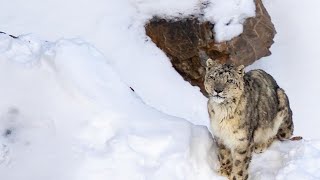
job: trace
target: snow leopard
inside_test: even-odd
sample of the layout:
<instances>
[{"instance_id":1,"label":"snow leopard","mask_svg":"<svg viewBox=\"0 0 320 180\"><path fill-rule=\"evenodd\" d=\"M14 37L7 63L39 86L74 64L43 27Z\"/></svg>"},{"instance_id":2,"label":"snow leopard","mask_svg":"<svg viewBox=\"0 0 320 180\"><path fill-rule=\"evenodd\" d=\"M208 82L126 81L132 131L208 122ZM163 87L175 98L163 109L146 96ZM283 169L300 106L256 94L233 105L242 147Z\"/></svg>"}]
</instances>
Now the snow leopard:
<instances>
[{"instance_id":1,"label":"snow leopard","mask_svg":"<svg viewBox=\"0 0 320 180\"><path fill-rule=\"evenodd\" d=\"M261 153L267 149L275 139L285 140L290 138L293 134L294 127L292 119L292 111L289 105L289 101L287 96L283 89L279 87L273 77L261 69L253 70L246 73L243 65L237 66L231 63L227 63L221 64L209 58L206 62L206 73L204 83L205 89L209 96L207 105L209 114L211 131L218 148L218 159L220 164L219 173L224 176L226 176L231 180L245 180L249 178L248 170L253 152L257 153Z\"/></svg>"}]
</instances>

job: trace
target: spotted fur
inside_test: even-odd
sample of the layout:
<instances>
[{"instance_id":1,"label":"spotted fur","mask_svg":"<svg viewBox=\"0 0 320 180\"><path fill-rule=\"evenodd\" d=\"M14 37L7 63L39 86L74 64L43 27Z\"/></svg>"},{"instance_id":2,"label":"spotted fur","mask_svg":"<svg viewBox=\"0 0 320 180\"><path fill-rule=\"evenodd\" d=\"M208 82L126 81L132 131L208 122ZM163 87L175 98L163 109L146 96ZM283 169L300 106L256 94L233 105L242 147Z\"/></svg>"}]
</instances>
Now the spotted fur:
<instances>
[{"instance_id":1,"label":"spotted fur","mask_svg":"<svg viewBox=\"0 0 320 180\"><path fill-rule=\"evenodd\" d=\"M218 156L220 163L220 168L219 173L233 180L244 180L249 178L248 170L252 152L260 153L270 146L275 139L287 139L291 137L293 132L292 112L290 108L288 99L285 93L271 76L262 70L255 70L245 73L244 66L236 66L232 64L219 64L208 58L204 85L207 92L209 94L208 107L212 132L218 147Z\"/></svg>"}]
</instances>

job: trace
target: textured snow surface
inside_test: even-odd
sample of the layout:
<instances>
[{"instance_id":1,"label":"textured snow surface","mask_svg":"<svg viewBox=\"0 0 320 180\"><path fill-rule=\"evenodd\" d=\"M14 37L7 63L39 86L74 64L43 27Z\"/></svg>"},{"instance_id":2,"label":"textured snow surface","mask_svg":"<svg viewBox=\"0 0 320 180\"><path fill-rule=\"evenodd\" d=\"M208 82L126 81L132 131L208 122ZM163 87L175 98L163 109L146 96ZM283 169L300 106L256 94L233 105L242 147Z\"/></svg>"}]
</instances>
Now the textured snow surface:
<instances>
[{"instance_id":1,"label":"textured snow surface","mask_svg":"<svg viewBox=\"0 0 320 180\"><path fill-rule=\"evenodd\" d=\"M210 135L205 127L195 126L185 120L169 116L153 109L143 103L140 99L119 77L114 71L107 59L92 46L78 39L60 40L54 43L42 42L29 36L25 36L17 40L5 35L0 35L1 39L0 70L1 74L0 133L0 179L14 180L29 179L39 180L46 179L96 179L198 179L202 176L207 178L214 175L207 160L212 142ZM198 144L199 139L202 143Z\"/></svg>"}]
</instances>

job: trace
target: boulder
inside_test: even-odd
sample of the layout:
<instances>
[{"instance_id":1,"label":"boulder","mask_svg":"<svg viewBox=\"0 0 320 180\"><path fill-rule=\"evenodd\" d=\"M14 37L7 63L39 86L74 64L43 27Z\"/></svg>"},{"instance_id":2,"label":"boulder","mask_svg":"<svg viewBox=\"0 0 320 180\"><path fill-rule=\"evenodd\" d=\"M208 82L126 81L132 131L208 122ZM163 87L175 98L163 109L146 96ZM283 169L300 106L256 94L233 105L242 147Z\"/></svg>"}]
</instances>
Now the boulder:
<instances>
[{"instance_id":1,"label":"boulder","mask_svg":"<svg viewBox=\"0 0 320 180\"><path fill-rule=\"evenodd\" d=\"M236 64L250 65L251 64L262 57L270 55L271 53L269 49L273 43L273 39L276 33L273 23L261 0L255 0L256 8L256 16L245 20L243 33L229 41L218 43L214 40L213 24L207 21L204 22L199 20L198 16L193 16L181 19L166 19L159 17L155 17L152 19L145 25L146 33L157 46L164 51L171 61L174 68L182 75L185 80L189 81L192 85L200 87L202 93L206 95L203 84L205 72L205 62L208 57L223 62L232 62Z\"/></svg>"}]
</instances>

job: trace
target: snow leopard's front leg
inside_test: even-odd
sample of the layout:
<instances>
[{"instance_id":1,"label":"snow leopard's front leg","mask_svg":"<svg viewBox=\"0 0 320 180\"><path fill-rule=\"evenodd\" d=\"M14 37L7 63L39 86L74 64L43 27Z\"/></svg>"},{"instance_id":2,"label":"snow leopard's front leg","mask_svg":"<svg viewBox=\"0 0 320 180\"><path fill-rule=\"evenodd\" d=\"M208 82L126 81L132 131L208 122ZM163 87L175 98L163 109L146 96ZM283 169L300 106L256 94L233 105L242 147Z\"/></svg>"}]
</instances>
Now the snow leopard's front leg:
<instances>
[{"instance_id":1,"label":"snow leopard's front leg","mask_svg":"<svg viewBox=\"0 0 320 180\"><path fill-rule=\"evenodd\" d=\"M226 147L223 143L221 143L223 142L216 137L215 136L215 140L218 148L218 157L220 165L220 167L218 173L223 176L229 177L231 173L232 169L232 161L231 150Z\"/></svg>"},{"instance_id":2,"label":"snow leopard's front leg","mask_svg":"<svg viewBox=\"0 0 320 180\"><path fill-rule=\"evenodd\" d=\"M232 155L233 163L232 172L230 178L232 180L247 180L249 175L248 174L248 170L251 159L252 153L252 146L246 138L243 142L240 142L238 146L234 149L232 151Z\"/></svg>"}]
</instances>

